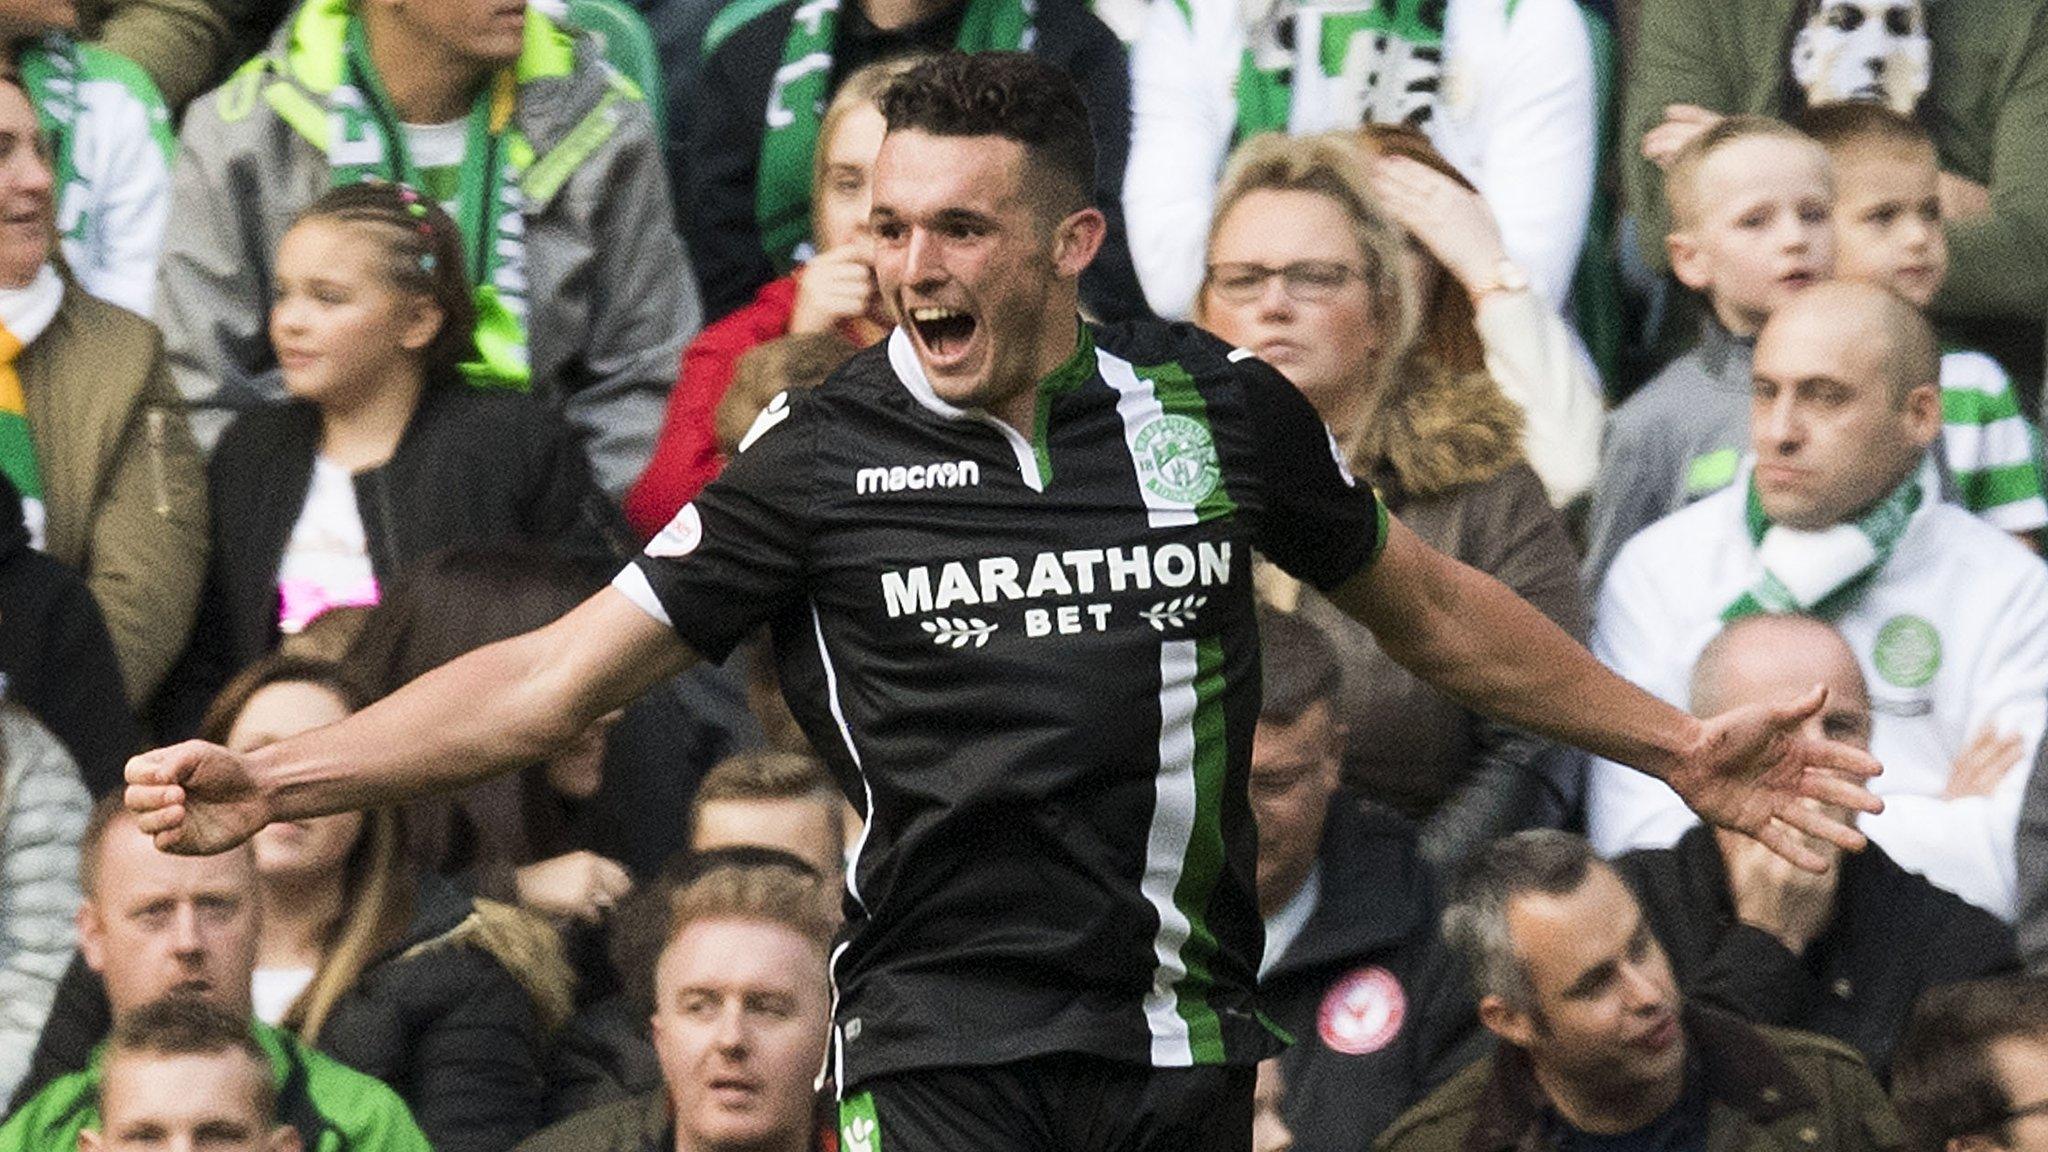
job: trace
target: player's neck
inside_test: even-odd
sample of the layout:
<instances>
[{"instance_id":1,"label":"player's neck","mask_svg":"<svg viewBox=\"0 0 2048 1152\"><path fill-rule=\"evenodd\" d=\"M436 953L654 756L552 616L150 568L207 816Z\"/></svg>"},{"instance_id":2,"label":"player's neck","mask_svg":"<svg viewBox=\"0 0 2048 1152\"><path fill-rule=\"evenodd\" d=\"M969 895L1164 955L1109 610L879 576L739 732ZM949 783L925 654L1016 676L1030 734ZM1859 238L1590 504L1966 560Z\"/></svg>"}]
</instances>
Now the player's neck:
<instances>
[{"instance_id":1,"label":"player's neck","mask_svg":"<svg viewBox=\"0 0 2048 1152\"><path fill-rule=\"evenodd\" d=\"M1071 308L1055 316L1049 313L1034 344L1035 351L1028 365L1018 368L1014 375L1028 376L1006 392L1004 399L988 406L987 412L1015 430L1027 441L1033 441L1037 433L1036 420L1039 394L1046 381L1070 361L1079 347L1081 331L1078 315Z\"/></svg>"}]
</instances>

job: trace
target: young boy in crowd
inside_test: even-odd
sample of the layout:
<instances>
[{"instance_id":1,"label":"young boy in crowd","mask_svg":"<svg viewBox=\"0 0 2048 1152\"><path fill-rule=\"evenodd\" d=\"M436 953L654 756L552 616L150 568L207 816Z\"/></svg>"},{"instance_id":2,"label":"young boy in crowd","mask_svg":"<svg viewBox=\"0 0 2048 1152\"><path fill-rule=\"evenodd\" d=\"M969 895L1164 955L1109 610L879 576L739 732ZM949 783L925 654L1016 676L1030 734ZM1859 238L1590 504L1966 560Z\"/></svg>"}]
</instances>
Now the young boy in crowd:
<instances>
[{"instance_id":1,"label":"young boy in crowd","mask_svg":"<svg viewBox=\"0 0 2048 1152\"><path fill-rule=\"evenodd\" d=\"M1666 241L1673 272L1682 283L1703 295L1709 306L1699 345L1673 362L1611 416L1588 526L1587 585L1596 589L1616 551L1634 534L1664 516L1733 481L1748 438L1751 350L1756 333L1773 311L1795 293L1830 276L1835 252L1829 213L1834 196L1827 153L1809 137L1782 122L1759 116L1730 116L1700 135L1676 155L1664 179L1672 226Z\"/></svg>"},{"instance_id":2,"label":"young boy in crowd","mask_svg":"<svg viewBox=\"0 0 2048 1152\"><path fill-rule=\"evenodd\" d=\"M1831 156L1835 192L1834 227L1837 276L1882 285L1925 310L1948 275L1949 251L1940 216L1938 155L1928 130L1910 118L1875 103L1839 103L1808 110L1800 124ZM1940 382L1944 416L1942 445L1956 500L1971 511L2035 547L2033 534L2048 525L2048 512L2031 432L2004 368L1982 352L1943 347Z\"/></svg>"}]
</instances>

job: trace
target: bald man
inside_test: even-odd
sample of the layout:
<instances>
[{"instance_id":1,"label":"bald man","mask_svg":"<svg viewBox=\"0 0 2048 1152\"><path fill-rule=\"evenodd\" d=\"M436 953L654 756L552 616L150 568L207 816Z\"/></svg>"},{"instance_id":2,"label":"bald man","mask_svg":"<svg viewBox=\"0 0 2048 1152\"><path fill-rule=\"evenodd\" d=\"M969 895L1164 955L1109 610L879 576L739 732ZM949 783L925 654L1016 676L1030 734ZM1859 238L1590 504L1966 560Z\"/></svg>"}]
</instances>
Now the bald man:
<instances>
[{"instance_id":1,"label":"bald man","mask_svg":"<svg viewBox=\"0 0 2048 1152\"><path fill-rule=\"evenodd\" d=\"M1936 343L1920 312L1880 287L1838 282L1811 288L1778 310L1761 330L1754 358L1749 457L1732 486L1652 525L1620 550L1596 601L1594 650L1614 670L1675 705L1687 702L1695 659L1726 623L1754 615L1800 612L1831 620L1857 658L1878 723L1870 746L1887 771L1874 784L1888 807L1861 827L1899 863L2010 922L2016 909L2015 830L2048 706L2048 568L2009 535L1943 501L1929 451L1943 427ZM1694 822L1673 794L1608 762L1595 763L1588 788L1588 829L1601 854L1673 844Z\"/></svg>"},{"instance_id":2,"label":"bald man","mask_svg":"<svg viewBox=\"0 0 2048 1152\"><path fill-rule=\"evenodd\" d=\"M1821 1033L1858 1048L1882 1080L1916 997L1931 986L2013 970L2017 964L2012 932L1999 919L1899 866L1878 847L1851 856L1816 843L1835 863L1819 876L1778 866L1772 855L1748 838L1695 826L1673 848L1632 851L1614 862L1637 894L1689 1000L1715 1006L1757 1022ZM1755 615L1736 620L1707 644L1693 672L1690 705L1701 715L1819 683L1829 688L1828 704L1808 722L1813 732L1867 749L1875 722L1861 668L1849 646L1833 627L1812 617Z\"/></svg>"}]
</instances>

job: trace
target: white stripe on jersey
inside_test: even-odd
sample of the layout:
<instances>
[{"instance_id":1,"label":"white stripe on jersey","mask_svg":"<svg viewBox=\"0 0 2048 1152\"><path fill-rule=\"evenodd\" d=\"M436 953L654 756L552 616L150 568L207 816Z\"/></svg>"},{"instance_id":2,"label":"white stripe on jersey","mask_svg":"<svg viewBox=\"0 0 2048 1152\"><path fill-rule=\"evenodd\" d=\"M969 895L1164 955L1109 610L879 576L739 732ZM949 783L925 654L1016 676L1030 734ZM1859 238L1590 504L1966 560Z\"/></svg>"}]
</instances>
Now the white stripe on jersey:
<instances>
[{"instance_id":1,"label":"white stripe on jersey","mask_svg":"<svg viewBox=\"0 0 2048 1152\"><path fill-rule=\"evenodd\" d=\"M1146 870L1140 891L1158 914L1160 926L1153 945L1157 963L1152 987L1143 1004L1150 1032L1152 1065L1180 1067L1194 1063L1188 1025L1180 1013L1176 986L1187 974L1180 952L1190 935L1190 922L1174 900L1183 873L1197 810L1194 723L1199 701L1194 682L1198 674L1197 643L1191 639L1162 642L1160 660L1160 767L1155 779L1155 804L1147 839Z\"/></svg>"},{"instance_id":2,"label":"white stripe on jersey","mask_svg":"<svg viewBox=\"0 0 2048 1152\"><path fill-rule=\"evenodd\" d=\"M1123 424L1125 443L1137 475L1138 450L1136 440L1141 431L1165 414L1151 381L1138 377L1131 363L1097 348L1098 369L1103 379L1118 393L1117 412ZM1154 491L1143 482L1136 485L1147 509L1149 527L1154 529L1189 526L1198 523L1193 502L1173 500Z\"/></svg>"}]
</instances>

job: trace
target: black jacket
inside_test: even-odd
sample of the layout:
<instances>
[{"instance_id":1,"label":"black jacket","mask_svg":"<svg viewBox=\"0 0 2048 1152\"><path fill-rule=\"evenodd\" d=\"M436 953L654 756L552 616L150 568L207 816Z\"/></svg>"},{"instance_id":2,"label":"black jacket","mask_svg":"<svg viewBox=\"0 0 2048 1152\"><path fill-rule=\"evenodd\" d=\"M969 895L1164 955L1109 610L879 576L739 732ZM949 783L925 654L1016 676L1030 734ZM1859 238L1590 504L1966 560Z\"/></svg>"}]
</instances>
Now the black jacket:
<instances>
[{"instance_id":1,"label":"black jacket","mask_svg":"<svg viewBox=\"0 0 2048 1152\"><path fill-rule=\"evenodd\" d=\"M421 881L415 914L404 938L374 961L335 1006L318 1039L318 1050L387 1084L402 1097L438 1152L503 1152L537 1130L546 1118L540 1066L544 1039L535 1000L513 968L536 980L566 978L566 969L552 975L507 960L473 925L479 906L447 882L426 875ZM8 1107L19 1108L56 1078L88 1067L94 1049L111 1029L111 1018L100 977L76 957L64 976L28 1072Z\"/></svg>"},{"instance_id":2,"label":"black jacket","mask_svg":"<svg viewBox=\"0 0 2048 1152\"><path fill-rule=\"evenodd\" d=\"M798 0L784 0L753 17L713 46L697 72L695 102L687 123L671 125L671 132L687 132L687 194L677 212L700 286L707 324L748 303L778 273L764 252L756 218L755 185L768 102ZM1129 253L1122 209L1122 191L1131 124L1128 62L1122 42L1079 0L1036 0L1034 53L1065 69L1080 86L1096 144L1096 203L1109 220L1108 238L1081 280L1083 304L1096 319L1108 324L1150 316ZM967 4L962 0L946 13L910 28L884 33L868 24L856 0L848 0L839 9L839 39L830 91L865 63L916 50L935 51L952 48Z\"/></svg>"},{"instance_id":3,"label":"black jacket","mask_svg":"<svg viewBox=\"0 0 2048 1152\"><path fill-rule=\"evenodd\" d=\"M82 578L62 563L30 548L19 493L0 475L0 696L22 706L46 726L71 754L95 799L121 786L125 761L139 749L140 734L128 704L118 658L97 604Z\"/></svg>"},{"instance_id":4,"label":"black jacket","mask_svg":"<svg viewBox=\"0 0 2048 1152\"><path fill-rule=\"evenodd\" d=\"M1723 861L1712 830L1704 825L1689 830L1673 848L1630 852L1613 862L1640 898L1646 917L1669 955L1680 987L1689 1001L1735 1013L1757 1023L1812 1031L1859 1049L1881 1081L1887 1077L1890 1056L1919 994L1932 986L2015 970L2018 964L2012 932L1995 917L1899 866L1876 846L1844 856L1833 921L1802 957L1794 955L1769 933L1737 922Z\"/></svg>"},{"instance_id":5,"label":"black jacket","mask_svg":"<svg viewBox=\"0 0 2048 1152\"><path fill-rule=\"evenodd\" d=\"M1469 982L1439 937L1437 896L1410 823L1342 788L1331 802L1319 857L1320 895L1308 922L1259 985L1264 1009L1296 1042L1281 1059L1286 1088L1283 1111L1299 1152L1361 1152L1381 1130L1482 1052Z\"/></svg>"},{"instance_id":6,"label":"black jacket","mask_svg":"<svg viewBox=\"0 0 2048 1152\"><path fill-rule=\"evenodd\" d=\"M388 588L422 558L446 548L525 540L547 544L586 567L595 579L609 578L632 552L622 516L595 485L572 430L556 413L531 396L458 386L429 386L389 461L355 476L354 487L379 587ZM279 639L276 574L309 490L321 429L318 409L306 402L294 402L247 411L226 430L209 463L212 554L191 648L169 679L161 709L167 736L193 732L212 697L234 673L269 651Z\"/></svg>"}]
</instances>

